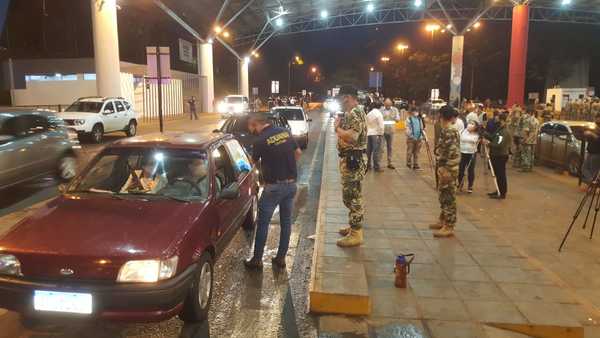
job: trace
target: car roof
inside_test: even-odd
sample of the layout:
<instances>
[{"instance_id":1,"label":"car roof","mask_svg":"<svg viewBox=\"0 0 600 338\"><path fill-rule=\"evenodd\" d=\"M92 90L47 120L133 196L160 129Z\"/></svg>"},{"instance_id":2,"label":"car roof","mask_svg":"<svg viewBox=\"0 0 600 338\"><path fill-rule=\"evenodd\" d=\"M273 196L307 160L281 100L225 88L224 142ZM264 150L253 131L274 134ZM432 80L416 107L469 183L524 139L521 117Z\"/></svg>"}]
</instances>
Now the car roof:
<instances>
[{"instance_id":1,"label":"car roof","mask_svg":"<svg viewBox=\"0 0 600 338\"><path fill-rule=\"evenodd\" d=\"M204 150L206 149L216 142L223 139L230 139L232 136L221 133L207 133L173 132L167 132L163 133L153 133L120 140L113 143L106 148L121 148L136 147L134 148L145 147L152 148L156 147L178 149L200 149Z\"/></svg>"},{"instance_id":2,"label":"car roof","mask_svg":"<svg viewBox=\"0 0 600 338\"><path fill-rule=\"evenodd\" d=\"M77 100L77 101L82 102L104 102L104 101L112 99L117 100L122 100L126 101L126 99L122 97L109 97L95 96L91 96L89 97L82 97Z\"/></svg>"},{"instance_id":3,"label":"car roof","mask_svg":"<svg viewBox=\"0 0 600 338\"><path fill-rule=\"evenodd\" d=\"M595 122L584 121L564 120L553 120L546 123L558 123L566 125L570 127L574 127L581 126L583 127L593 125L594 123Z\"/></svg>"},{"instance_id":4,"label":"car roof","mask_svg":"<svg viewBox=\"0 0 600 338\"><path fill-rule=\"evenodd\" d=\"M0 116L5 117L11 117L20 115L37 114L47 116L54 116L56 112L51 110L35 109L18 108L12 107L0 107Z\"/></svg>"}]
</instances>

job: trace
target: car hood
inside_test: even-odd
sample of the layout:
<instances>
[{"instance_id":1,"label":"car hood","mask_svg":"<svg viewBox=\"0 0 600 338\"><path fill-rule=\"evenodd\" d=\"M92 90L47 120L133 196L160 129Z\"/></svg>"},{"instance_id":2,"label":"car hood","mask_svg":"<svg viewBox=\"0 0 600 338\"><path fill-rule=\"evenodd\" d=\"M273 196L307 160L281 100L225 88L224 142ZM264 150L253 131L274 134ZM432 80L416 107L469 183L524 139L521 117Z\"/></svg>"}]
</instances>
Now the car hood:
<instances>
[{"instance_id":1,"label":"car hood","mask_svg":"<svg viewBox=\"0 0 600 338\"><path fill-rule=\"evenodd\" d=\"M70 267L76 267L80 272L87 271L89 276L113 278L118 268L126 261L140 259L164 258L175 254L176 245L199 217L206 204L159 200L149 201L137 199L120 200L109 197L89 196L82 195L74 196L65 195L50 202L37 212L21 221L0 238L0 251L15 254L21 262L25 276L50 277L66 264ZM92 263L99 261L113 262L113 267L107 266L104 274L98 272Z\"/></svg>"},{"instance_id":2,"label":"car hood","mask_svg":"<svg viewBox=\"0 0 600 338\"><path fill-rule=\"evenodd\" d=\"M291 129L294 134L299 133L304 133L308 131L308 126L306 121L302 120L288 120L288 123Z\"/></svg>"},{"instance_id":3,"label":"car hood","mask_svg":"<svg viewBox=\"0 0 600 338\"><path fill-rule=\"evenodd\" d=\"M192 224L205 204L160 200L143 200L135 198L120 200L107 197L64 195L50 202L39 211L21 221L0 239L0 249L7 250L45 252L59 254L70 254L100 256L109 255L134 255L144 257L158 257L165 253L173 242Z\"/></svg>"},{"instance_id":4,"label":"car hood","mask_svg":"<svg viewBox=\"0 0 600 338\"><path fill-rule=\"evenodd\" d=\"M67 120L76 119L84 119L97 118L99 115L99 113L81 112L63 112L58 114L58 116L62 119L69 119Z\"/></svg>"}]
</instances>

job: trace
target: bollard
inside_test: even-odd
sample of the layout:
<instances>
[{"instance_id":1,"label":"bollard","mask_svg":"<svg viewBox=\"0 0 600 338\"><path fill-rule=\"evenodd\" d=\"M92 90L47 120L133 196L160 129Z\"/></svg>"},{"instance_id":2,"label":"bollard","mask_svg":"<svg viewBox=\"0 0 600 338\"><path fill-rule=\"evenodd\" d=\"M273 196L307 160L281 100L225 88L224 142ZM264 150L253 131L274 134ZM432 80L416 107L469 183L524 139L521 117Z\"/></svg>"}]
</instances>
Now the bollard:
<instances>
[{"instance_id":1,"label":"bollard","mask_svg":"<svg viewBox=\"0 0 600 338\"><path fill-rule=\"evenodd\" d=\"M415 255L413 254L407 254L405 255L401 255L397 256L394 270L395 274L395 286L398 288L406 288L407 284L407 276L410 272L410 265L414 259Z\"/></svg>"}]
</instances>

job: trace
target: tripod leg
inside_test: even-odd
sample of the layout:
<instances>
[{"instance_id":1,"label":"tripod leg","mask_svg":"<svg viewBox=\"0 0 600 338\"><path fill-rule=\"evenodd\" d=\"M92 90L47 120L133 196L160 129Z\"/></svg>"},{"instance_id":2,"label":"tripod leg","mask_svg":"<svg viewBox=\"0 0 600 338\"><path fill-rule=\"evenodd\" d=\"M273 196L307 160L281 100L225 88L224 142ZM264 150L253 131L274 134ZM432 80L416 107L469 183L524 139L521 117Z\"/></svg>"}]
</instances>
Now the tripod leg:
<instances>
[{"instance_id":1,"label":"tripod leg","mask_svg":"<svg viewBox=\"0 0 600 338\"><path fill-rule=\"evenodd\" d=\"M598 198L598 192L590 186L588 189L587 193L586 191L586 196L587 196L591 193L592 198L585 217L582 227L582 229L586 229L587 224L591 210L593 205L595 205L595 200L599 199Z\"/></svg>"},{"instance_id":2,"label":"tripod leg","mask_svg":"<svg viewBox=\"0 0 600 338\"><path fill-rule=\"evenodd\" d=\"M598 198L596 199L595 212L594 217L591 230L590 229L590 234L589 238L590 240L592 239L595 227L598 214L598 213L600 210L600 198ZM594 190L597 190L597 188L594 188Z\"/></svg>"},{"instance_id":3,"label":"tripod leg","mask_svg":"<svg viewBox=\"0 0 600 338\"><path fill-rule=\"evenodd\" d=\"M597 192L595 188L592 192L589 188L585 195L582 199L578 206L571 222L563 238L558 250L560 253L565 243L567 238L571 231L576 221L584 207L589 199L591 193L592 200L590 202L588 210L588 215L594 200L596 198ZM587 215L586 217L586 223L587 221ZM584 226L585 228L585 221Z\"/></svg>"}]
</instances>

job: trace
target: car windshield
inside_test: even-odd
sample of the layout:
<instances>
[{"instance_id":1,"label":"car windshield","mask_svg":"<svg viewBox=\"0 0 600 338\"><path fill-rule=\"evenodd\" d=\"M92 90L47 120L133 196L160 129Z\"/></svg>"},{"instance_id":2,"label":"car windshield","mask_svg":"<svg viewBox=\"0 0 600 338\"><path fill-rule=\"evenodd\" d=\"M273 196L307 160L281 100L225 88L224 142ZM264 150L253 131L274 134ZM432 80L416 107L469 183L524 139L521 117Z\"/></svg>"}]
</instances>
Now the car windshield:
<instances>
[{"instance_id":1,"label":"car windshield","mask_svg":"<svg viewBox=\"0 0 600 338\"><path fill-rule=\"evenodd\" d=\"M276 109L275 111L279 113L280 115L284 117L289 121L299 121L304 120L304 117L301 109Z\"/></svg>"},{"instance_id":2,"label":"car windshield","mask_svg":"<svg viewBox=\"0 0 600 338\"><path fill-rule=\"evenodd\" d=\"M82 112L99 113L102 107L102 102L80 101L76 101L78 102L75 102L64 111L69 112Z\"/></svg>"},{"instance_id":3,"label":"car windshield","mask_svg":"<svg viewBox=\"0 0 600 338\"><path fill-rule=\"evenodd\" d=\"M141 197L149 200L164 199L171 199L183 202L202 201L208 197L209 179L208 172L209 168L207 154L203 151L152 149L145 148L141 149L124 149L112 148L104 151L94 159L89 169L82 175L76 179L70 187L69 193L88 193L109 194L121 198L136 198Z\"/></svg>"},{"instance_id":4,"label":"car windshield","mask_svg":"<svg viewBox=\"0 0 600 338\"><path fill-rule=\"evenodd\" d=\"M244 102L243 101L242 97L225 97L224 100L224 102L232 104L236 104Z\"/></svg>"}]
</instances>

